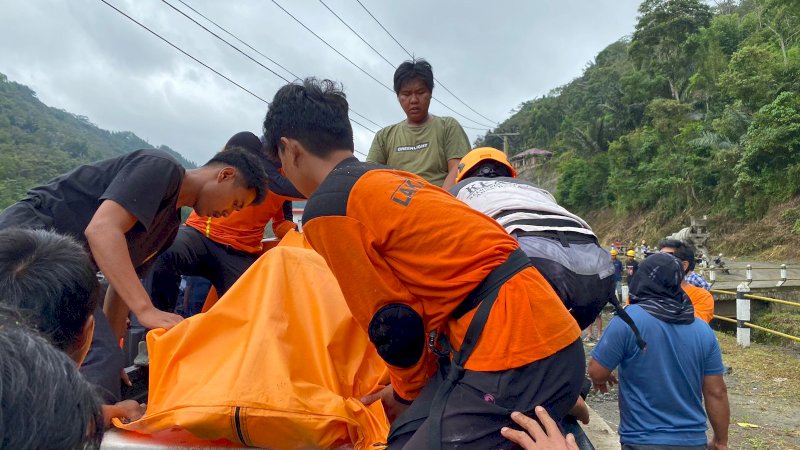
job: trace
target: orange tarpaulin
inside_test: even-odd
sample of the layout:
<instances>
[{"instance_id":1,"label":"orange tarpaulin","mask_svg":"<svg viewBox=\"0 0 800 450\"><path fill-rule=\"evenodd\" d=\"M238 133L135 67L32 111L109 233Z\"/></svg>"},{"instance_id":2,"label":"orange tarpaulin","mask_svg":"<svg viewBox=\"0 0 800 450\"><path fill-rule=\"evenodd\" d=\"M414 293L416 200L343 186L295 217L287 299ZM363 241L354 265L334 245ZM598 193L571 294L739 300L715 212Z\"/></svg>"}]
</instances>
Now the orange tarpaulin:
<instances>
[{"instance_id":1,"label":"orange tarpaulin","mask_svg":"<svg viewBox=\"0 0 800 450\"><path fill-rule=\"evenodd\" d=\"M329 448L351 443L355 448L369 448L376 443L385 442L389 425L379 401L367 408L357 399L376 390L386 380L386 368L363 330L354 322L335 279L319 255L303 246L301 236L294 232L282 245L263 255L208 312L185 320L168 332L161 329L150 332L147 337L150 360L150 385L147 412L143 418L130 424L115 423L118 427L144 433L153 433L173 427L181 427L203 439L226 439L246 445L281 449L318 447Z\"/></svg>"}]
</instances>

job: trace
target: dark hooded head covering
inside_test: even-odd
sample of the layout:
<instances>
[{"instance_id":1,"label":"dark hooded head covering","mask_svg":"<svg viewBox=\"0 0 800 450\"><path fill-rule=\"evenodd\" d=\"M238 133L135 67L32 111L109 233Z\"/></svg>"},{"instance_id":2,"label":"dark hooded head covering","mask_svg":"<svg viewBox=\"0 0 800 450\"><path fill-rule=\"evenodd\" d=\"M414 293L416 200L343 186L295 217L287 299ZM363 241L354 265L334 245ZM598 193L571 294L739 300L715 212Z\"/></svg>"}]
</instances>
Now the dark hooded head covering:
<instances>
[{"instance_id":1,"label":"dark hooded head covering","mask_svg":"<svg viewBox=\"0 0 800 450\"><path fill-rule=\"evenodd\" d=\"M644 260L640 265L630 284L630 303L638 305L658 319L669 323L682 324L691 324L694 320L694 309L688 297L680 286L684 276L681 263L678 259L668 253L655 253Z\"/></svg>"}]
</instances>

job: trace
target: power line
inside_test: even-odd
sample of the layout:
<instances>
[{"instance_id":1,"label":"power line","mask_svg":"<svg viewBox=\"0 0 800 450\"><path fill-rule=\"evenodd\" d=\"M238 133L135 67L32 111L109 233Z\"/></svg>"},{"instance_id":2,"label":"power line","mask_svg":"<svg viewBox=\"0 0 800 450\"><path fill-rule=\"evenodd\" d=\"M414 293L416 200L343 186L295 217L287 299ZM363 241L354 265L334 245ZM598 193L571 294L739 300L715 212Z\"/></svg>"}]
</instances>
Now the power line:
<instances>
[{"instance_id":1,"label":"power line","mask_svg":"<svg viewBox=\"0 0 800 450\"><path fill-rule=\"evenodd\" d=\"M332 14L365 44L387 63L393 70L396 66L388 60L383 54L376 49L368 42L345 21L326 4L323 0L319 0L326 9ZM432 97L433 100L439 103L452 112L471 122L483 126L487 126L460 113L435 97ZM451 95L456 96L451 93ZM436 80L437 84L438 80Z\"/></svg>"},{"instance_id":2,"label":"power line","mask_svg":"<svg viewBox=\"0 0 800 450\"><path fill-rule=\"evenodd\" d=\"M257 99L268 105L271 103L241 85L190 54L160 35L140 22L130 16L105 0L100 0L100 1L139 26L160 39L183 54L196 62L229 82L244 91L248 93ZM350 121L374 133L375 132L352 118L349 118ZM368 157L364 153L354 149L355 152L365 157Z\"/></svg>"},{"instance_id":3,"label":"power line","mask_svg":"<svg viewBox=\"0 0 800 450\"><path fill-rule=\"evenodd\" d=\"M261 67L288 83L291 81L289 80L263 64L246 53L206 27L179 9L174 6L166 0L162 0L162 2L194 23L201 28L226 44Z\"/></svg>"},{"instance_id":4,"label":"power line","mask_svg":"<svg viewBox=\"0 0 800 450\"><path fill-rule=\"evenodd\" d=\"M365 44L371 49L387 63L390 67L394 68L396 66L390 61L382 54L370 44L358 33L327 5L323 0L318 1L329 11L343 24Z\"/></svg>"},{"instance_id":5,"label":"power line","mask_svg":"<svg viewBox=\"0 0 800 450\"><path fill-rule=\"evenodd\" d=\"M109 3L105 0L99 0L127 18L171 46L196 62L200 64L239 88L265 103L269 104L269 102L234 81L206 64L180 48L168 40L141 23L134 19L130 16Z\"/></svg>"},{"instance_id":6,"label":"power line","mask_svg":"<svg viewBox=\"0 0 800 450\"><path fill-rule=\"evenodd\" d=\"M330 44L293 15L283 7L275 0L271 1L288 15L309 32L352 65L369 77L382 86L391 92L394 92L393 89L376 78L364 69L355 63Z\"/></svg>"},{"instance_id":7,"label":"power line","mask_svg":"<svg viewBox=\"0 0 800 450\"><path fill-rule=\"evenodd\" d=\"M295 74L288 69L269 57L242 40L240 38L218 24L186 3L182 0L177 0L182 4L189 9L215 26L219 29L250 49L271 62L285 71L289 74L296 79L301 79L301 77Z\"/></svg>"},{"instance_id":8,"label":"power line","mask_svg":"<svg viewBox=\"0 0 800 450\"><path fill-rule=\"evenodd\" d=\"M188 5L182 0L178 0L182 4L207 21L244 45L251 50L257 53L285 71L298 80L302 80L301 76L296 74L268 56L262 53L246 42L242 40L237 36L226 29L221 25L207 17L207 16ZM162 1L181 14L218 39L227 44L260 66L268 70L284 81L289 83L290 81L271 70L265 67L238 48L197 22L197 21L188 16L182 11L169 4L169 2L162 0ZM350 111L354 114L379 128L382 126L368 117L351 108ZM374 133L376 132L368 128L370 132Z\"/></svg>"},{"instance_id":9,"label":"power line","mask_svg":"<svg viewBox=\"0 0 800 450\"><path fill-rule=\"evenodd\" d=\"M366 7L360 0L356 0L359 4L367 13L394 41L397 45L401 47L410 58L414 58L413 54L406 49ZM474 109L462 100L442 83L442 82L434 77L434 79L439 86L449 93L462 104L474 113L493 124L499 125L499 123L483 115ZM452 109L446 106L448 109Z\"/></svg>"}]
</instances>

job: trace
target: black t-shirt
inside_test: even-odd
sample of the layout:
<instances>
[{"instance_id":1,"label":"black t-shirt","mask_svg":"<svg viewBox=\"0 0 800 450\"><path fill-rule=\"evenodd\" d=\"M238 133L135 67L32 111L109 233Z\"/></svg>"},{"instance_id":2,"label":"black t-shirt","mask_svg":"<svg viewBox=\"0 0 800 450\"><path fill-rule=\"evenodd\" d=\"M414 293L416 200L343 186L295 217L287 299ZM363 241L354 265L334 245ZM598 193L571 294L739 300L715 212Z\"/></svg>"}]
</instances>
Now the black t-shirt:
<instances>
[{"instance_id":1,"label":"black t-shirt","mask_svg":"<svg viewBox=\"0 0 800 450\"><path fill-rule=\"evenodd\" d=\"M638 261L632 260L634 261L626 261L625 266L625 280L626 284L630 284L631 279L638 269Z\"/></svg>"},{"instance_id":2,"label":"black t-shirt","mask_svg":"<svg viewBox=\"0 0 800 450\"><path fill-rule=\"evenodd\" d=\"M180 223L177 201L185 170L173 157L162 151L145 149L135 151L125 155L81 166L52 180L46 185L31 189L26 200L34 206L44 222L60 233L71 235L89 246L83 233L103 200L113 200L137 218L137 223L125 234L133 266L140 272L146 263L173 241Z\"/></svg>"}]
</instances>

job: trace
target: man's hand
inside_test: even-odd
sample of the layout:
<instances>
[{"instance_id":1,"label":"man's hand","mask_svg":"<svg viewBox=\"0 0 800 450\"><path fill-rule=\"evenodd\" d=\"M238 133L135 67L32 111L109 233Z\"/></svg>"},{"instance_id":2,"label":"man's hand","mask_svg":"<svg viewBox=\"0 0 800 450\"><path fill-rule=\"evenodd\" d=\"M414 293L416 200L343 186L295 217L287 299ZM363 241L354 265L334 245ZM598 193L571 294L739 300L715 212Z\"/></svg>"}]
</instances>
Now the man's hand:
<instances>
[{"instance_id":1,"label":"man's hand","mask_svg":"<svg viewBox=\"0 0 800 450\"><path fill-rule=\"evenodd\" d=\"M608 393L608 387L618 384L618 381L614 373L611 373L605 382L599 383L593 381L593 385L594 389L603 393Z\"/></svg>"},{"instance_id":2,"label":"man's hand","mask_svg":"<svg viewBox=\"0 0 800 450\"><path fill-rule=\"evenodd\" d=\"M715 437L708 441L708 445L707 446L708 450L728 450L728 446L727 443L721 443L716 440L716 437Z\"/></svg>"},{"instance_id":3,"label":"man's hand","mask_svg":"<svg viewBox=\"0 0 800 450\"><path fill-rule=\"evenodd\" d=\"M119 418L124 423L128 423L140 419L144 414L146 410L146 406L144 403L140 404L133 400L125 400L112 405L103 405L102 409L103 409L104 422L106 427L110 427L112 418Z\"/></svg>"},{"instance_id":4,"label":"man's hand","mask_svg":"<svg viewBox=\"0 0 800 450\"><path fill-rule=\"evenodd\" d=\"M360 399L363 404L369 405L378 400L381 400L389 422L394 422L395 419L407 409L410 406L397 401L394 397L394 391L392 385L387 385L386 387L372 394L370 394Z\"/></svg>"},{"instance_id":5,"label":"man's hand","mask_svg":"<svg viewBox=\"0 0 800 450\"><path fill-rule=\"evenodd\" d=\"M136 316L142 326L149 329L163 328L169 330L184 319L179 315L162 311L152 306L137 314Z\"/></svg>"},{"instance_id":6,"label":"man's hand","mask_svg":"<svg viewBox=\"0 0 800 450\"><path fill-rule=\"evenodd\" d=\"M517 444L526 450L580 450L572 434L568 434L566 438L562 436L558 426L542 406L535 407L535 413L545 428L544 430L535 420L519 412L515 412L511 414L512 420L524 428L528 432L515 430L504 426L501 431L502 436Z\"/></svg>"},{"instance_id":7,"label":"man's hand","mask_svg":"<svg viewBox=\"0 0 800 450\"><path fill-rule=\"evenodd\" d=\"M585 402L582 397L579 396L576 403L573 407L568 413L576 418L584 424L588 424L590 420L590 415L588 406Z\"/></svg>"}]
</instances>

